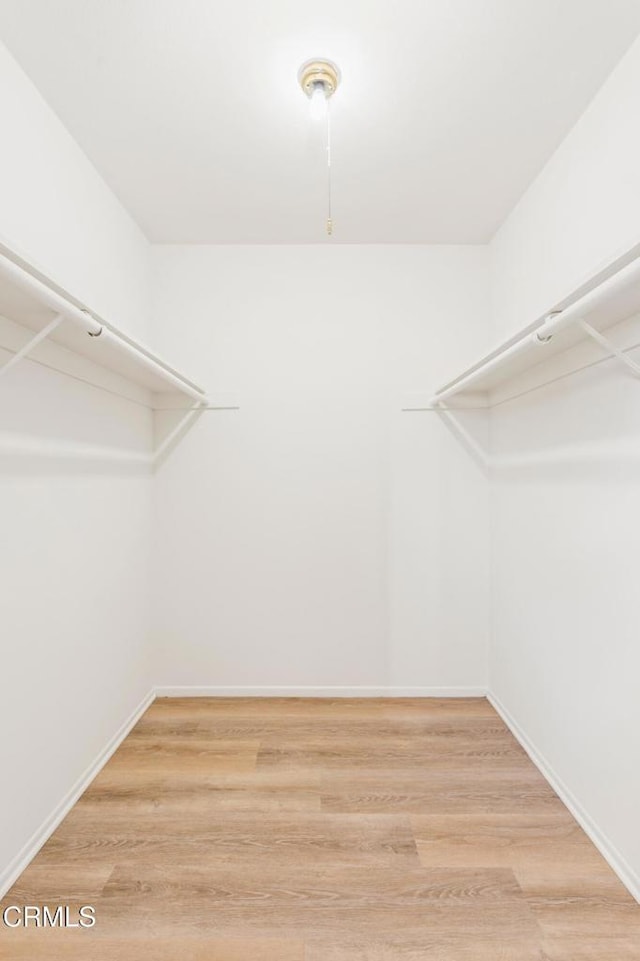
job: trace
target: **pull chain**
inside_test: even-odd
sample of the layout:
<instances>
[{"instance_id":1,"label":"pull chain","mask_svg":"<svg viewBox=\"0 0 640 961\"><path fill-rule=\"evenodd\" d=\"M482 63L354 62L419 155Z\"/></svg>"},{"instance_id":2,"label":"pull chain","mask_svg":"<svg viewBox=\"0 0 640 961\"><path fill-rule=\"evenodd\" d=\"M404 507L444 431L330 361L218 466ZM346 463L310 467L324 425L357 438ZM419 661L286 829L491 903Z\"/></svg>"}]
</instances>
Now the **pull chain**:
<instances>
[{"instance_id":1,"label":"pull chain","mask_svg":"<svg viewBox=\"0 0 640 961\"><path fill-rule=\"evenodd\" d=\"M327 126L327 187L328 213L326 227L328 236L331 236L333 232L332 207L332 194L331 171L331 127L330 104L330 99L327 97L326 104Z\"/></svg>"},{"instance_id":2,"label":"pull chain","mask_svg":"<svg viewBox=\"0 0 640 961\"><path fill-rule=\"evenodd\" d=\"M324 59L314 59L304 62L298 72L298 80L303 92L312 102L314 116L322 122L325 118L321 111L326 108L326 145L327 167L327 207L326 230L328 236L332 236L333 230L332 207L332 176L330 99L339 86L341 77L339 68L331 61Z\"/></svg>"}]
</instances>

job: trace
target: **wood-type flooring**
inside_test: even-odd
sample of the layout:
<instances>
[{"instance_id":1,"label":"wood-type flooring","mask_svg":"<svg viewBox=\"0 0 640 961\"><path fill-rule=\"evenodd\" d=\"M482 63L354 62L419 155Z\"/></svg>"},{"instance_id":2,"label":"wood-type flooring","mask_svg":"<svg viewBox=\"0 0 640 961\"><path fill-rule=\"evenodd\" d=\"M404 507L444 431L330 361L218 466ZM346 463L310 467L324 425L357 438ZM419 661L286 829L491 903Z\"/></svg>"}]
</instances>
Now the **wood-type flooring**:
<instances>
[{"instance_id":1,"label":"wood-type flooring","mask_svg":"<svg viewBox=\"0 0 640 961\"><path fill-rule=\"evenodd\" d=\"M94 905L97 921L93 928L0 928L0 958L9 961L640 961L640 906L634 901L485 699L265 699L187 698L156 700L1 903L6 905L69 906Z\"/></svg>"}]
</instances>

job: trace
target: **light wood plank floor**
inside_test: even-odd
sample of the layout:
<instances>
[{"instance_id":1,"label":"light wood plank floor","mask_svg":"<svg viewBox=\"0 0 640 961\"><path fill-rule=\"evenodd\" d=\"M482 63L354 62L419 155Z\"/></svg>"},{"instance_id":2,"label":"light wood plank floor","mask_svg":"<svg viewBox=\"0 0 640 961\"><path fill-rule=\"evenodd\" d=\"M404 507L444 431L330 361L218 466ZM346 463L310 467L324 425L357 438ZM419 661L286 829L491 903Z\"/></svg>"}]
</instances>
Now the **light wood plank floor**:
<instances>
[{"instance_id":1,"label":"light wood plank floor","mask_svg":"<svg viewBox=\"0 0 640 961\"><path fill-rule=\"evenodd\" d=\"M50 930L0 928L0 957L9 961L297 961L640 961L640 910L485 699L446 700L160 699L151 707L4 900L3 904L96 905L97 923L93 929Z\"/></svg>"}]
</instances>

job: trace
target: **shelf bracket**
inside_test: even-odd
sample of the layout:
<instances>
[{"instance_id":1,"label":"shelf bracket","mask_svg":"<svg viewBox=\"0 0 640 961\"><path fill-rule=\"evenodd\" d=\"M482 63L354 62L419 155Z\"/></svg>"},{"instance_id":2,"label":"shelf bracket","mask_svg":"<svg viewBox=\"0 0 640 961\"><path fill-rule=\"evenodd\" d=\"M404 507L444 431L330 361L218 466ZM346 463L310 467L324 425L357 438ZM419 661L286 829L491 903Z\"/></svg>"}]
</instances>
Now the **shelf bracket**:
<instances>
[{"instance_id":1,"label":"shelf bracket","mask_svg":"<svg viewBox=\"0 0 640 961\"><path fill-rule=\"evenodd\" d=\"M454 415L452 408L446 406L443 401L435 399L431 408L443 416L449 423L453 432L458 438L469 453L483 471L488 472L490 467L490 459L486 452L470 433Z\"/></svg>"},{"instance_id":2,"label":"shelf bracket","mask_svg":"<svg viewBox=\"0 0 640 961\"><path fill-rule=\"evenodd\" d=\"M621 349L614 344L601 333L584 320L580 320L579 323L586 333L602 347L609 352L609 354L617 359L630 369L636 376L640 376L640 366L635 362Z\"/></svg>"},{"instance_id":3,"label":"shelf bracket","mask_svg":"<svg viewBox=\"0 0 640 961\"><path fill-rule=\"evenodd\" d=\"M0 378L29 354L35 347L49 336L65 319L62 314L57 314L50 322L11 357L0 369Z\"/></svg>"},{"instance_id":4,"label":"shelf bracket","mask_svg":"<svg viewBox=\"0 0 640 961\"><path fill-rule=\"evenodd\" d=\"M170 432L152 454L152 461L155 465L162 460L174 443L186 430L189 424L201 413L208 407L207 398L203 398L201 401L197 401L192 407L186 409L185 416L181 418L176 426Z\"/></svg>"}]
</instances>

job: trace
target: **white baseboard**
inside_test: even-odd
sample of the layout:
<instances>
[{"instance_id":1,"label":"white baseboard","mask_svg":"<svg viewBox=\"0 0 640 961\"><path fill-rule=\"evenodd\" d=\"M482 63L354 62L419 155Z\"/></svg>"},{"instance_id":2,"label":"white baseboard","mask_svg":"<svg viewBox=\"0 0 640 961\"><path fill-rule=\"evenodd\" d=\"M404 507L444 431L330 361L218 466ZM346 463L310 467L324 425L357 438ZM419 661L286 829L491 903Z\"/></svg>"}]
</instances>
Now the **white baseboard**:
<instances>
[{"instance_id":1,"label":"white baseboard","mask_svg":"<svg viewBox=\"0 0 640 961\"><path fill-rule=\"evenodd\" d=\"M640 902L640 878L596 824L524 732L496 695L481 687L454 687L330 686L326 687L304 686L161 686L148 693L45 821L0 875L0 898L4 896L22 873L156 697L362 697L487 697L492 705L532 760L623 883L634 897Z\"/></svg>"},{"instance_id":2,"label":"white baseboard","mask_svg":"<svg viewBox=\"0 0 640 961\"><path fill-rule=\"evenodd\" d=\"M245 696L282 697L485 697L487 692L484 687L416 687L332 686L326 687L300 686L166 686L152 689L121 726L98 756L89 766L44 822L0 875L0 898L5 895L117 749L143 714L157 697L240 697Z\"/></svg>"},{"instance_id":3,"label":"white baseboard","mask_svg":"<svg viewBox=\"0 0 640 961\"><path fill-rule=\"evenodd\" d=\"M487 689L483 687L423 687L379 686L306 686L302 685L284 686L185 686L161 686L156 688L156 697L324 697L328 698L349 697L426 697L441 698L486 697Z\"/></svg>"},{"instance_id":4,"label":"white baseboard","mask_svg":"<svg viewBox=\"0 0 640 961\"><path fill-rule=\"evenodd\" d=\"M489 701L539 770L619 878L635 899L640 903L640 877L631 867L602 830L597 825L579 801L528 737L507 709L495 694L489 692L488 697Z\"/></svg>"},{"instance_id":5,"label":"white baseboard","mask_svg":"<svg viewBox=\"0 0 640 961\"><path fill-rule=\"evenodd\" d=\"M92 781L107 762L143 714L155 699L155 690L152 689L121 726L97 757L82 774L68 793L59 803L44 822L0 875L0 899L5 895L71 809Z\"/></svg>"}]
</instances>

